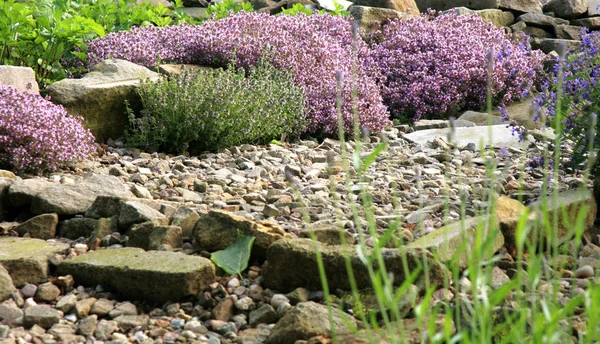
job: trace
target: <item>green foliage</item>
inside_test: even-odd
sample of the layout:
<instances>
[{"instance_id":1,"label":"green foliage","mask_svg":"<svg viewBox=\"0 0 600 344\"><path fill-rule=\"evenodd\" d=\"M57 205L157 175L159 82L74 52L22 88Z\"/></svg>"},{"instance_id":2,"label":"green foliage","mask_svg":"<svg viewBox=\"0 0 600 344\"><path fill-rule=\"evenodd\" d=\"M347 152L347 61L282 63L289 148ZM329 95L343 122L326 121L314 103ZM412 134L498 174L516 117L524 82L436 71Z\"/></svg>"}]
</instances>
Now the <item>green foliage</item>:
<instances>
[{"instance_id":1,"label":"green foliage","mask_svg":"<svg viewBox=\"0 0 600 344\"><path fill-rule=\"evenodd\" d=\"M291 8L287 9L283 8L282 10L282 14L291 15L295 16L301 13L307 15L311 15L315 13L310 9L299 3L295 3ZM334 15L347 17L350 13L344 9L342 5L338 3L334 0L333 2L335 7L335 9L331 11L325 9L319 10L318 14L322 15L327 13L331 15Z\"/></svg>"},{"instance_id":2,"label":"green foliage","mask_svg":"<svg viewBox=\"0 0 600 344\"><path fill-rule=\"evenodd\" d=\"M136 0L46 0L17 2L13 0L0 0L0 64L32 67L36 73L36 79L43 86L73 74L78 74L84 70L82 63L86 57L87 41L104 36L106 32L110 32L129 29L133 26L142 26L149 25L164 26L184 22L194 22L189 16L172 11L160 5L156 6L149 3L136 4Z\"/></svg>"},{"instance_id":3,"label":"green foliage","mask_svg":"<svg viewBox=\"0 0 600 344\"><path fill-rule=\"evenodd\" d=\"M238 236L235 242L224 250L219 251L212 253L211 260L218 266L230 274L238 274L241 278L241 273L247 268L250 257L252 247L255 237L243 235L238 233Z\"/></svg>"},{"instance_id":4,"label":"green foliage","mask_svg":"<svg viewBox=\"0 0 600 344\"><path fill-rule=\"evenodd\" d=\"M207 15L211 18L215 20L222 19L228 17L232 13L237 13L241 11L250 12L254 12L253 6L248 2L240 2L233 0L226 0L224 1L215 3L215 4L208 7L207 11Z\"/></svg>"},{"instance_id":5,"label":"green foliage","mask_svg":"<svg viewBox=\"0 0 600 344\"><path fill-rule=\"evenodd\" d=\"M300 14L298 13L302 13L308 15L314 14L312 10L299 3L295 3L291 8L287 9L283 8L281 13L288 15L292 15L294 16Z\"/></svg>"},{"instance_id":6,"label":"green foliage","mask_svg":"<svg viewBox=\"0 0 600 344\"><path fill-rule=\"evenodd\" d=\"M258 65L247 71L235 68L210 70L186 71L179 75L156 83L145 83L138 90L144 107L139 118L130 113L131 128L127 133L128 144L145 149L180 153L189 149L190 152L211 151L244 143L267 143L283 134L289 137L298 136L304 125L304 94L302 88L295 86L292 74L287 71L278 70L269 64L261 61Z\"/></svg>"}]
</instances>

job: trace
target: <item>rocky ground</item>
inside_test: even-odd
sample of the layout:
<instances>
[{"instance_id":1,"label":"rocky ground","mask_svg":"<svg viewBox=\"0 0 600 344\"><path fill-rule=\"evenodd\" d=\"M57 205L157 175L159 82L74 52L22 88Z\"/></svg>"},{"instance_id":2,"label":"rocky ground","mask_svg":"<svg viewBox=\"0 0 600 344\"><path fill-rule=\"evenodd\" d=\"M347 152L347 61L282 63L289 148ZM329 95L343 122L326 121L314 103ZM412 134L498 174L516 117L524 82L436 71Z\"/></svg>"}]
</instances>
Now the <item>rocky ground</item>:
<instances>
[{"instance_id":1,"label":"rocky ground","mask_svg":"<svg viewBox=\"0 0 600 344\"><path fill-rule=\"evenodd\" d=\"M309 238L305 218L309 218L319 241L332 290L339 300L349 288L341 255L345 252L340 243L339 228L344 228L346 240L352 245L364 233L368 246L378 241L365 230L363 189L371 195L376 231L383 232L395 222L401 223L396 235L387 244L386 263L399 284L405 271L398 263L400 251L394 247L407 244L410 269L420 261L422 248L441 252L437 257L426 255L431 267L428 278L440 287L433 298L438 302L469 302L467 277L459 285L447 287L448 277L445 264L460 247L454 240L463 229L454 225L462 217L480 221L487 207L491 190L500 196L496 213L502 219L520 213L527 205L535 209L545 176L532 160L543 155L546 144L530 136L530 142L518 143L501 124L493 148L481 154L473 142L468 143L468 129L476 133L484 129L465 122L459 146L443 138L443 122L418 122L416 132L403 126L363 140L360 146L346 144L346 152L365 158L384 140L390 147L378 156L361 178L352 165L346 174L340 142L334 140L263 146L244 145L217 153L194 157L151 154L125 148L120 141L99 147L98 157L46 178L18 177L7 171L0 171L0 234L0 318L0 343L104 342L109 343L322 343L330 330L314 256L315 247ZM560 284L560 298L582 293L595 274L600 250L598 239L588 232L579 261L571 256L559 256L565 278ZM256 237L249 269L240 276L228 276L209 260L210 253L228 247L239 232ZM510 280L517 268L510 253L512 236L504 230L496 239L493 247L502 258L494 270L494 288ZM570 211L594 202L589 192L565 191L560 198ZM584 183L581 175L569 169L561 169L555 182L561 190L574 189ZM421 333L409 315L405 320L406 336L418 342ZM369 275L359 267L355 272L359 288L370 287ZM423 290L417 281L405 298L417 299ZM351 320L356 311L348 300L339 304ZM430 239L438 232L448 237L440 243ZM352 207L358 209L360 222L353 221ZM553 285L541 283L540 292L547 292ZM475 229L475 220L468 220L466 231ZM595 209L586 222L589 229L595 218ZM347 252L353 260L359 260L355 252ZM344 329L339 314L335 321ZM560 152L568 157L568 146ZM572 319L582 327L582 319ZM550 269L558 262L547 262Z\"/></svg>"}]
</instances>

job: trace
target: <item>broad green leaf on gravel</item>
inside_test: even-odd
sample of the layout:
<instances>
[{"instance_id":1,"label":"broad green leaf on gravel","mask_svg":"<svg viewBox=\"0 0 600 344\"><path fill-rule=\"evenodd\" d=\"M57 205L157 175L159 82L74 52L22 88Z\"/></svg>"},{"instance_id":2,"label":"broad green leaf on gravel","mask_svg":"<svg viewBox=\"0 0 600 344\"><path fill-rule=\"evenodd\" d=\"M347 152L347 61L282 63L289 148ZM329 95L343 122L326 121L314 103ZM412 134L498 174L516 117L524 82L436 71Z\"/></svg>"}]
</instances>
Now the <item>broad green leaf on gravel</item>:
<instances>
[{"instance_id":1,"label":"broad green leaf on gravel","mask_svg":"<svg viewBox=\"0 0 600 344\"><path fill-rule=\"evenodd\" d=\"M236 241L230 246L223 250L215 252L211 255L211 260L217 265L228 273L233 275L234 274L240 275L248 266L251 250L255 237L238 234Z\"/></svg>"}]
</instances>

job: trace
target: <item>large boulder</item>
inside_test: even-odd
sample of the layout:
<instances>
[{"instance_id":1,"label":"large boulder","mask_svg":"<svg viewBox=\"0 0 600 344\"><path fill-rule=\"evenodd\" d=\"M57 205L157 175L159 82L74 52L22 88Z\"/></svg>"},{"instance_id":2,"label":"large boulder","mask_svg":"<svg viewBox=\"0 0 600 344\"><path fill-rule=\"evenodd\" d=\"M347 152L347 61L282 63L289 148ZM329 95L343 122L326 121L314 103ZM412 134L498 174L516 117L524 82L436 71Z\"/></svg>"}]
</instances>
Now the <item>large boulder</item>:
<instances>
[{"instance_id":1,"label":"large boulder","mask_svg":"<svg viewBox=\"0 0 600 344\"><path fill-rule=\"evenodd\" d=\"M483 130L479 127L463 127L455 128L450 142L454 144L458 147L463 147L470 143L474 143L479 148L480 143L484 145L490 144L494 147L510 147L514 148L525 149L528 145L527 141L521 142L518 136L514 135L511 129L504 124L491 126L490 129ZM450 131L449 127L442 129L433 129L417 131L403 136L417 144L424 144L434 140L437 136L445 140L449 137ZM491 138L489 135L491 130Z\"/></svg>"},{"instance_id":2,"label":"large boulder","mask_svg":"<svg viewBox=\"0 0 600 344\"><path fill-rule=\"evenodd\" d=\"M409 17L411 15L400 12L393 9L363 6L354 5L350 7L350 13L355 20L358 21L360 29L366 33L370 33L379 30L384 22L391 19L396 19Z\"/></svg>"},{"instance_id":3,"label":"large boulder","mask_svg":"<svg viewBox=\"0 0 600 344\"><path fill-rule=\"evenodd\" d=\"M275 325L266 341L267 344L292 344L300 340L307 340L316 336L324 336L329 337L331 334L331 324L328 311L327 306L310 301L299 303L286 313ZM336 334L339 335L350 334L357 325L356 320L351 316L344 313L334 310L333 314L333 318Z\"/></svg>"},{"instance_id":4,"label":"large boulder","mask_svg":"<svg viewBox=\"0 0 600 344\"><path fill-rule=\"evenodd\" d=\"M539 13L526 13L516 18L518 22L519 21L525 22L529 26L537 27L542 28L552 29L554 25L561 25L569 24L569 21L564 19L558 18L553 17Z\"/></svg>"},{"instance_id":5,"label":"large boulder","mask_svg":"<svg viewBox=\"0 0 600 344\"><path fill-rule=\"evenodd\" d=\"M252 256L265 259L267 250L272 243L284 237L286 231L275 223L267 222L258 223L233 214L221 211L210 211L209 213L200 217L197 221L192 234L195 244L199 249L213 252L224 249L234 243L237 238L238 233L255 237L252 252Z\"/></svg>"},{"instance_id":6,"label":"large boulder","mask_svg":"<svg viewBox=\"0 0 600 344\"><path fill-rule=\"evenodd\" d=\"M497 9L498 7L497 0L454 0L450 1L446 0L416 0L417 6L421 12L426 12L430 8L436 10L446 10L459 7L466 7L470 9L478 10L489 9Z\"/></svg>"},{"instance_id":7,"label":"large boulder","mask_svg":"<svg viewBox=\"0 0 600 344\"><path fill-rule=\"evenodd\" d=\"M417 5L414 0L355 0L353 5L381 8L387 8L395 10L400 12L418 15L420 13Z\"/></svg>"},{"instance_id":8,"label":"large boulder","mask_svg":"<svg viewBox=\"0 0 600 344\"><path fill-rule=\"evenodd\" d=\"M9 273L15 286L19 287L27 283L36 284L44 282L48 279L49 263L49 257L55 254L65 251L69 249L69 244L47 242L43 240L37 239L10 237L0 237L0 262L6 269Z\"/></svg>"},{"instance_id":9,"label":"large boulder","mask_svg":"<svg viewBox=\"0 0 600 344\"><path fill-rule=\"evenodd\" d=\"M125 296L145 299L159 302L174 301L184 297L198 294L215 280L215 267L211 261L205 258L172 252L156 251L146 252L138 248L125 248L121 249L98 250L64 261L58 266L59 275L72 275L78 283L89 285L96 285L100 284L114 289Z\"/></svg>"},{"instance_id":10,"label":"large boulder","mask_svg":"<svg viewBox=\"0 0 600 344\"><path fill-rule=\"evenodd\" d=\"M34 214L55 213L59 215L70 216L80 214L84 214L94 202L98 196L110 196L122 198L134 197L128 187L121 183L119 179L113 176L97 174L90 174L81 181L71 184L56 184L50 187L47 187L33 197L31 204L31 212Z\"/></svg>"},{"instance_id":11,"label":"large boulder","mask_svg":"<svg viewBox=\"0 0 600 344\"><path fill-rule=\"evenodd\" d=\"M0 65L0 85L5 85L14 86L17 90L22 92L39 93L39 87L37 82L35 76L33 69L29 67L10 66L4 65Z\"/></svg>"},{"instance_id":12,"label":"large boulder","mask_svg":"<svg viewBox=\"0 0 600 344\"><path fill-rule=\"evenodd\" d=\"M551 0L545 4L543 8L544 12L552 12L558 17L566 19L573 19L584 14L588 11L588 0Z\"/></svg>"},{"instance_id":13,"label":"large boulder","mask_svg":"<svg viewBox=\"0 0 600 344\"><path fill-rule=\"evenodd\" d=\"M453 10L457 11L459 15L463 15L476 14L481 17L484 22L491 23L500 28L513 24L515 17L513 13L509 11L504 11L497 9L472 10L467 8L457 8Z\"/></svg>"},{"instance_id":14,"label":"large boulder","mask_svg":"<svg viewBox=\"0 0 600 344\"><path fill-rule=\"evenodd\" d=\"M528 12L542 13L542 0L497 0L498 6L501 9L513 11L520 13L530 13Z\"/></svg>"},{"instance_id":15,"label":"large boulder","mask_svg":"<svg viewBox=\"0 0 600 344\"><path fill-rule=\"evenodd\" d=\"M322 288L316 256L317 249L320 251L328 281L329 287L335 289L350 290L350 284L346 268L344 255L348 255L358 289L372 288L372 282L367 268L354 247L348 247L345 251L342 246L334 245L316 244L310 239L281 239L270 246L267 253L267 259L268 263L264 273L265 285L269 288L281 291L290 291L296 288L301 287L318 289ZM382 253L387 272L393 276L393 284L398 285L402 284L411 273L427 263L428 281L434 285L443 285L449 277L448 271L444 265L434 259L432 254L422 249L384 249ZM422 269L417 282L421 283L426 279ZM404 267L404 260L407 264L408 272Z\"/></svg>"},{"instance_id":16,"label":"large boulder","mask_svg":"<svg viewBox=\"0 0 600 344\"><path fill-rule=\"evenodd\" d=\"M440 260L444 262L453 262L461 268L467 268L470 258L467 250L473 246L475 238L479 232L483 232L482 240L489 241L490 245L485 252L485 259L490 257L504 245L504 238L502 233L497 226L497 219L492 219L487 216L478 216L446 225L436 230L421 237L407 246L409 248L421 248L436 252Z\"/></svg>"},{"instance_id":17,"label":"large boulder","mask_svg":"<svg viewBox=\"0 0 600 344\"><path fill-rule=\"evenodd\" d=\"M32 179L17 180L11 184L8 190L8 202L10 207L17 208L30 206L33 198L46 188L57 185L44 179L30 178Z\"/></svg>"},{"instance_id":18,"label":"large boulder","mask_svg":"<svg viewBox=\"0 0 600 344\"><path fill-rule=\"evenodd\" d=\"M109 59L93 67L92 71L80 79L65 79L52 84L46 89L54 102L64 105L69 114L85 117L85 123L99 141L109 138L117 138L123 135L124 129L128 123L128 119L123 102L128 101L134 111L139 110L141 104L135 90L143 80L157 81L160 75L146 68L124 60Z\"/></svg>"}]
</instances>

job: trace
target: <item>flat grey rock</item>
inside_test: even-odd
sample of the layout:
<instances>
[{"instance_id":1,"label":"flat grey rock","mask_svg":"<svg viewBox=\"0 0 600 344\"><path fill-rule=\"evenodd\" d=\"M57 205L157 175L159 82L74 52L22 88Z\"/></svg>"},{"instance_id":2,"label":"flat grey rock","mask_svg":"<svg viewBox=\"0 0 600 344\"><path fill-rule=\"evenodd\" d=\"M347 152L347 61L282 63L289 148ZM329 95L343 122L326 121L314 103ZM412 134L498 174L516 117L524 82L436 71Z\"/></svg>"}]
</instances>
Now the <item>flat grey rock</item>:
<instances>
[{"instance_id":1,"label":"flat grey rock","mask_svg":"<svg viewBox=\"0 0 600 344\"><path fill-rule=\"evenodd\" d=\"M137 248L124 248L94 251L62 262L59 266L59 275L72 275L78 283L89 285L96 285L100 284L114 289L126 296L162 302L178 300L186 296L195 295L215 281L215 268L212 262L206 258L185 255L180 253L157 251L146 252Z\"/></svg>"},{"instance_id":2,"label":"flat grey rock","mask_svg":"<svg viewBox=\"0 0 600 344\"><path fill-rule=\"evenodd\" d=\"M519 142L519 137L512 134L512 130L505 125L494 125L484 130L480 127L463 127L455 128L454 134L449 142L461 147L463 147L470 143L474 143L478 148L481 142L484 146L490 144L495 147L503 147L525 149L528 145L528 141ZM437 137L447 140L451 131L448 127L443 129L433 129L417 131L405 135L405 138L418 144L424 144L432 141Z\"/></svg>"}]
</instances>

